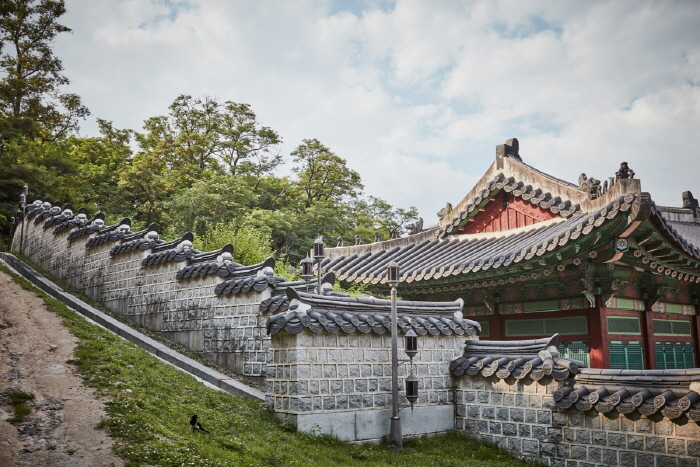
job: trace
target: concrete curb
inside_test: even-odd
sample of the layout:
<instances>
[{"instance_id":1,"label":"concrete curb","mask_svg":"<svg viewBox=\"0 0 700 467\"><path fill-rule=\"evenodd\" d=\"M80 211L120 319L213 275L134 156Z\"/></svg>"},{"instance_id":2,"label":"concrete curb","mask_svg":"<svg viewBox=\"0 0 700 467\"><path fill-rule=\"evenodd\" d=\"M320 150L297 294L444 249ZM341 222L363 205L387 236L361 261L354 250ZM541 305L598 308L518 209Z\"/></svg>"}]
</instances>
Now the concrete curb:
<instances>
[{"instance_id":1,"label":"concrete curb","mask_svg":"<svg viewBox=\"0 0 700 467\"><path fill-rule=\"evenodd\" d=\"M177 352L105 314L65 291L44 277L10 253L0 252L0 260L16 271L33 284L49 295L59 300L74 310L123 338L137 345L152 354L172 364L182 370L233 395L265 400L265 393L246 385Z\"/></svg>"}]
</instances>

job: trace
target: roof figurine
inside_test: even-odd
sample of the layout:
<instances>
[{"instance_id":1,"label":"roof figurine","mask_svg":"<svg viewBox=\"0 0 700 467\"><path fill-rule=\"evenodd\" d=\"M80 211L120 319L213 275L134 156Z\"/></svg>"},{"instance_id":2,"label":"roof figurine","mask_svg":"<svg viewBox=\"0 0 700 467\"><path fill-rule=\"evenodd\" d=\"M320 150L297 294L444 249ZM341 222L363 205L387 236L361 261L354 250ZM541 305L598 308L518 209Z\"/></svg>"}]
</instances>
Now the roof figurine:
<instances>
[{"instance_id":1,"label":"roof figurine","mask_svg":"<svg viewBox=\"0 0 700 467\"><path fill-rule=\"evenodd\" d=\"M682 199L683 203L682 207L685 209L689 209L692 211L694 219L698 217L698 212L699 204L697 199L695 199L690 191L685 191L682 195Z\"/></svg>"},{"instance_id":2,"label":"roof figurine","mask_svg":"<svg viewBox=\"0 0 700 467\"><path fill-rule=\"evenodd\" d=\"M408 235L414 235L422 231L423 231L423 225L424 221L423 220L420 216L415 222L407 224L404 226L408 231Z\"/></svg>"},{"instance_id":3,"label":"roof figurine","mask_svg":"<svg viewBox=\"0 0 700 467\"><path fill-rule=\"evenodd\" d=\"M625 179L633 179L635 174L633 170L628 167L628 163L626 162L622 162L620 166L620 169L616 172L615 177L616 175L616 180Z\"/></svg>"},{"instance_id":4,"label":"roof figurine","mask_svg":"<svg viewBox=\"0 0 700 467\"><path fill-rule=\"evenodd\" d=\"M519 153L519 141L515 138L507 140L506 144L498 145L496 148L496 157L510 157L522 161L522 159Z\"/></svg>"},{"instance_id":5,"label":"roof figurine","mask_svg":"<svg viewBox=\"0 0 700 467\"><path fill-rule=\"evenodd\" d=\"M451 212L453 208L451 203L447 202L445 207L442 208L437 214L437 215L440 220L444 218L445 216Z\"/></svg>"}]
</instances>

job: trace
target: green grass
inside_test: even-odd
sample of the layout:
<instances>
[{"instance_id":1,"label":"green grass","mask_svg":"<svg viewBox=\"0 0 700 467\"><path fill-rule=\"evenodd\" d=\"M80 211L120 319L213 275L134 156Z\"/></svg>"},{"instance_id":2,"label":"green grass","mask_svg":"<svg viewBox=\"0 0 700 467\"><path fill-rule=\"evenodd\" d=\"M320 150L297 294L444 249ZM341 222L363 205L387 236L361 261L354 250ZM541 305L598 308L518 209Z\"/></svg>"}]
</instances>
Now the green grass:
<instances>
[{"instance_id":1,"label":"green grass","mask_svg":"<svg viewBox=\"0 0 700 467\"><path fill-rule=\"evenodd\" d=\"M25 419L23 418L31 413L31 409L27 407L26 402L34 399L35 398L34 394L14 391L7 394L10 404L14 409L15 415L8 421L11 423L20 423Z\"/></svg>"},{"instance_id":2,"label":"green grass","mask_svg":"<svg viewBox=\"0 0 700 467\"><path fill-rule=\"evenodd\" d=\"M278 422L268 408L258 401L234 396L208 388L190 376L160 361L140 348L89 322L57 300L39 291L23 278L14 277L22 286L43 297L49 309L63 317L63 323L80 339L72 362L87 385L93 387L107 400L106 409L108 416L98 425L108 427L115 440L115 451L126 460L127 466L317 466L432 466L519 467L528 465L493 447L473 442L456 433L439 437L405 440L402 453L383 445L352 445L327 436L316 437L295 432L289 425ZM196 413L202 424L211 434L191 432L188 419Z\"/></svg>"}]
</instances>

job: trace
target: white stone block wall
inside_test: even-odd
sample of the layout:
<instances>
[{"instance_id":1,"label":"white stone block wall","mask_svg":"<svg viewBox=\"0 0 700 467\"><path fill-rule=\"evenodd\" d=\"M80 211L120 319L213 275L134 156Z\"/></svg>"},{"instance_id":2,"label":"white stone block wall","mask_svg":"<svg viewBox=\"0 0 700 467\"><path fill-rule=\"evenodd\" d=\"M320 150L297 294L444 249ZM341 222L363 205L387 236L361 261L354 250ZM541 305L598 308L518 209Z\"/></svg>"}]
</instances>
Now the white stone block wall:
<instances>
[{"instance_id":1,"label":"white stone block wall","mask_svg":"<svg viewBox=\"0 0 700 467\"><path fill-rule=\"evenodd\" d=\"M270 289L235 295L214 295L215 286L225 280L215 274L177 281L176 273L188 263L171 260L161 265L142 266L141 262L150 254L151 250L137 250L112 256L109 251L122 241L109 241L86 249L86 242L97 234L87 235L68 241L69 229L53 235L54 226L44 231L43 221L35 226L33 217L27 224L24 235L25 254L57 278L66 280L74 287L113 311L203 355L220 365L249 376L265 376L269 340L265 327L267 317L259 313L259 303L270 296ZM16 229L13 239L13 249L19 250L20 229Z\"/></svg>"},{"instance_id":2,"label":"white stone block wall","mask_svg":"<svg viewBox=\"0 0 700 467\"><path fill-rule=\"evenodd\" d=\"M391 390L391 339L388 333L380 335L374 333L332 334L326 332L317 334L305 329L294 336L283 331L273 336L268 356L267 401L280 416L291 417L301 431L318 431L351 441L377 441L388 434L392 403ZM419 397L413 412L408 408L401 411L405 435L419 435L445 432L454 428L453 385L448 363L462 354L466 336L425 335L418 338L419 353L414 359L413 370L419 380ZM408 374L407 363L399 366L400 403L403 407L409 405L405 397L404 381ZM399 344L399 359L405 358L402 338Z\"/></svg>"},{"instance_id":3,"label":"white stone block wall","mask_svg":"<svg viewBox=\"0 0 700 467\"><path fill-rule=\"evenodd\" d=\"M457 387L455 395L456 417L456 429L464 432L471 437L506 449L516 456L555 467L591 467L614 466L637 467L698 467L700 456L700 425L688 420L675 423L658 414L649 418L639 414L632 414L629 418L614 411L608 414L600 414L596 411L580 412L574 408L563 410L555 407L552 396L560 384L555 382L543 385L528 379L523 382L499 380L495 377L485 378L479 375L456 377Z\"/></svg>"}]
</instances>

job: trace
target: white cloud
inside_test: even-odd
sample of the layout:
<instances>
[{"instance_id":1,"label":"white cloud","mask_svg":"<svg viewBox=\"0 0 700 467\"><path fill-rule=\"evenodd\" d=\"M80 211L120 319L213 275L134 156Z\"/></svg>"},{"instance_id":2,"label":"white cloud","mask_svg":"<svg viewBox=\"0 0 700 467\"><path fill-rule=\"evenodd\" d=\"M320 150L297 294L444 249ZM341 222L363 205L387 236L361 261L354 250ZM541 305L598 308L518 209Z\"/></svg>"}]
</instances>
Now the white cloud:
<instances>
[{"instance_id":1,"label":"white cloud","mask_svg":"<svg viewBox=\"0 0 700 467\"><path fill-rule=\"evenodd\" d=\"M429 224L446 201L458 202L493 160L495 145L518 136L525 161L558 177L576 181L581 171L601 179L613 173L626 159L659 204L679 204L681 190L699 190L692 174L700 167L691 145L700 123L700 27L700 5L696 2L611 1L591 2L537 2L503 1L454 2L402 1L381 10L376 2L349 5L354 11L338 11L338 2L236 2L204 0L191 4L144 0L116 1L67 0L68 14L62 19L75 32L58 39L57 50L76 91L97 117L113 120L117 126L139 129L145 118L166 113L168 105L181 93L250 103L262 123L277 130L284 137L286 154L305 138L319 138L362 175L367 192L402 207L417 205ZM87 123L85 133L96 132L95 124Z\"/></svg>"}]
</instances>

